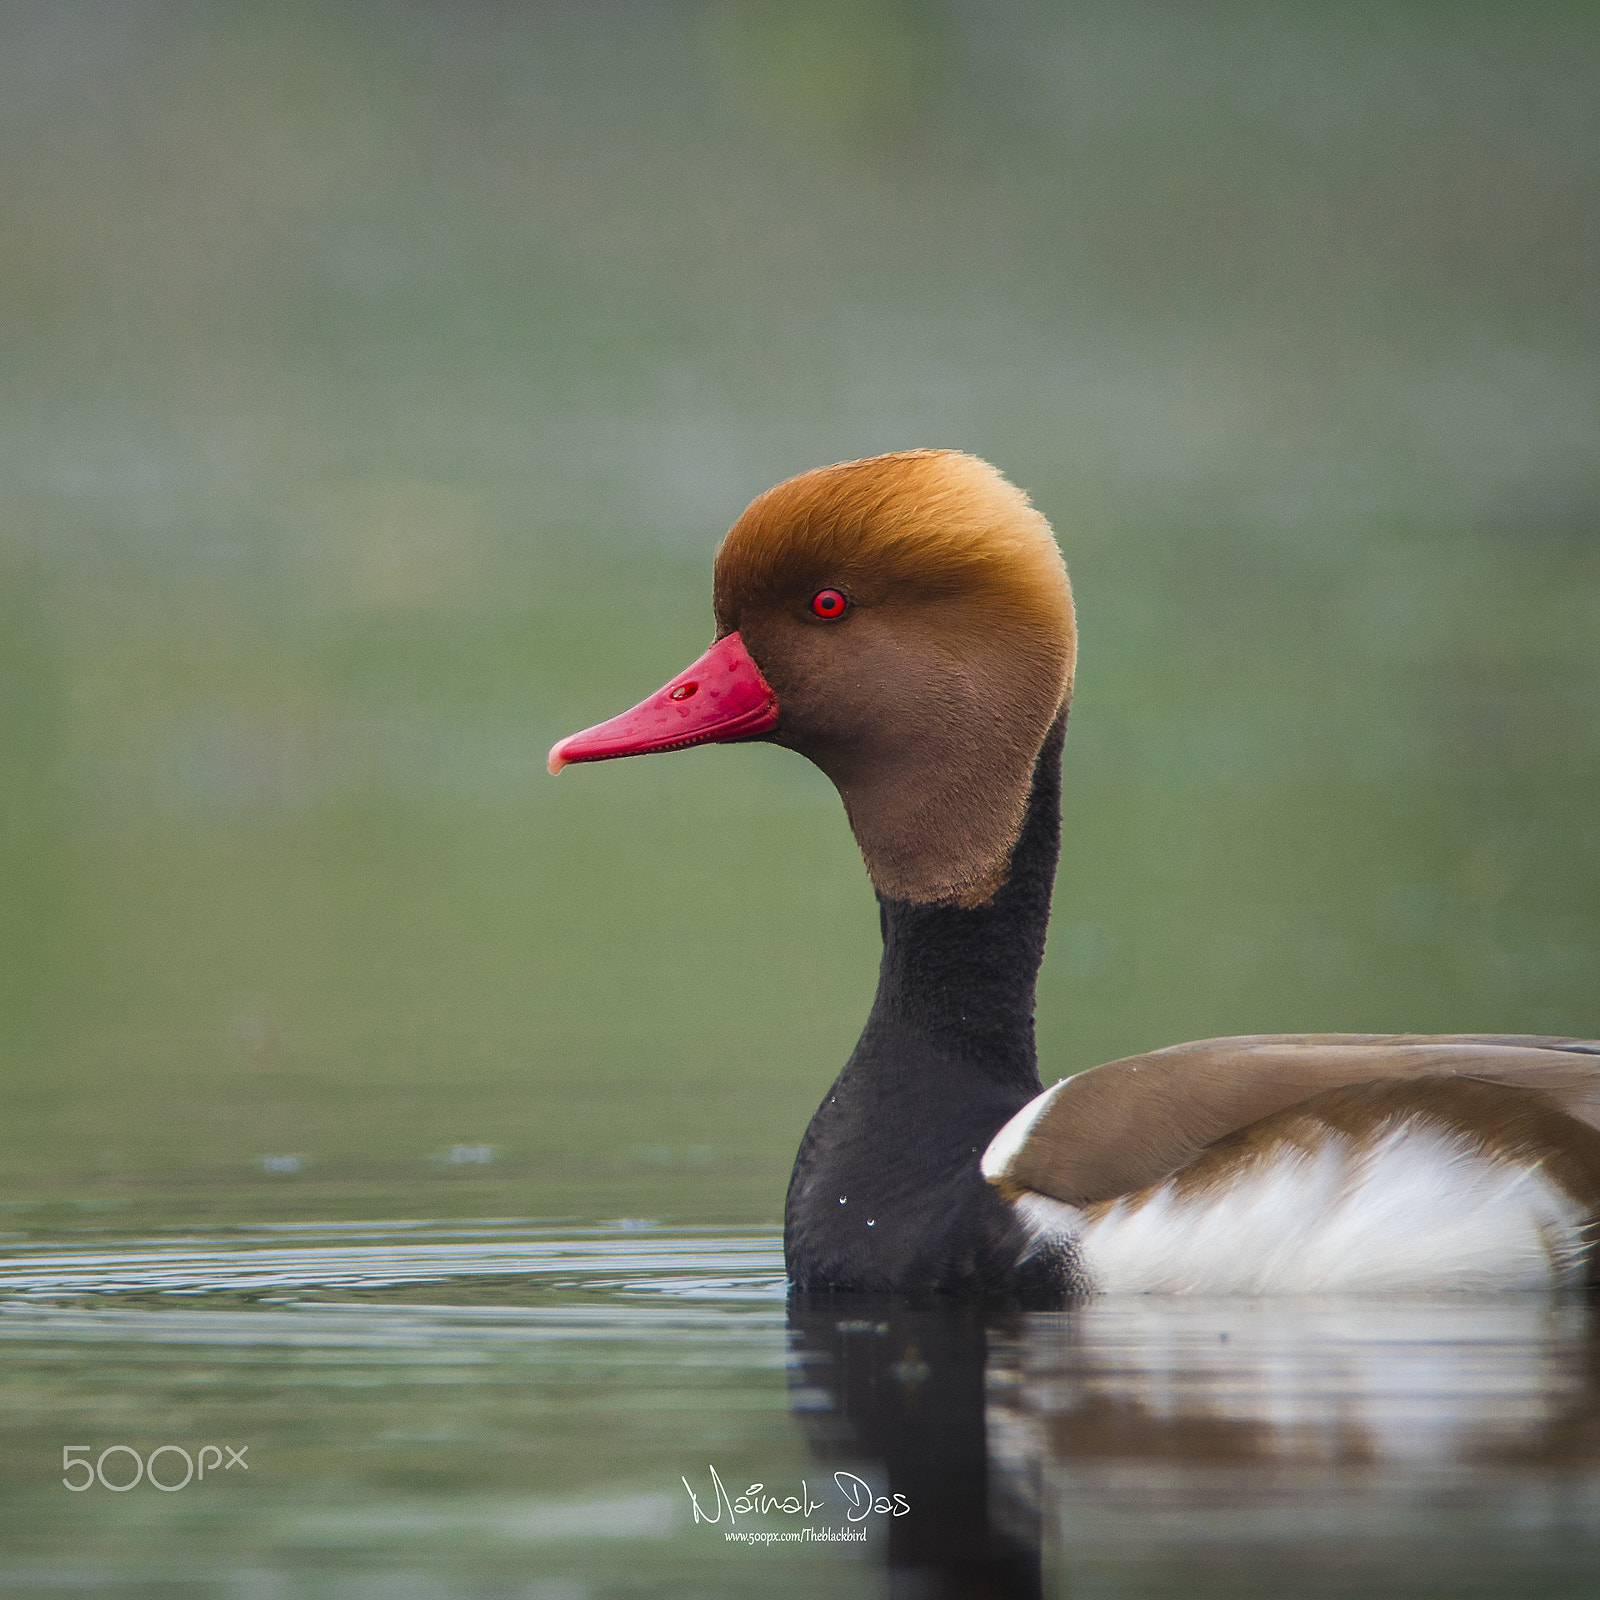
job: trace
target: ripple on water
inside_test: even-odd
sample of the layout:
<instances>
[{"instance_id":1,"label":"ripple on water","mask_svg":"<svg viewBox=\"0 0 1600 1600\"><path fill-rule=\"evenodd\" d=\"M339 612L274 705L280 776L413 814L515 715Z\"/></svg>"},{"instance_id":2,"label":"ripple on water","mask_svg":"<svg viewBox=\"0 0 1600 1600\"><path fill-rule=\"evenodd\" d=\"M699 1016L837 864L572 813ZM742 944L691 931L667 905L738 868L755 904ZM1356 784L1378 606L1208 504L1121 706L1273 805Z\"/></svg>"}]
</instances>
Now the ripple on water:
<instances>
[{"instance_id":1,"label":"ripple on water","mask_svg":"<svg viewBox=\"0 0 1600 1600\"><path fill-rule=\"evenodd\" d=\"M520 1223L459 1225L403 1223L276 1228L124 1241L114 1246L64 1247L58 1242L11 1243L0 1260L0 1294L31 1300L76 1295L209 1295L381 1290L434 1284L455 1289L479 1279L512 1279L528 1287L560 1287L603 1293L775 1302L786 1292L778 1230L645 1229L630 1223L558 1230Z\"/></svg>"},{"instance_id":2,"label":"ripple on water","mask_svg":"<svg viewBox=\"0 0 1600 1600\"><path fill-rule=\"evenodd\" d=\"M612 1342L644 1358L652 1347L678 1362L709 1346L757 1368L781 1365L785 1278L776 1230L648 1229L622 1224L554 1229L519 1223L450 1225L404 1223L271 1228L130 1240L114 1246L64 1247L58 1241L11 1245L0 1260L0 1339L102 1348L107 1342L157 1345L327 1347L393 1353L454 1348L467 1360L554 1341Z\"/></svg>"}]
</instances>

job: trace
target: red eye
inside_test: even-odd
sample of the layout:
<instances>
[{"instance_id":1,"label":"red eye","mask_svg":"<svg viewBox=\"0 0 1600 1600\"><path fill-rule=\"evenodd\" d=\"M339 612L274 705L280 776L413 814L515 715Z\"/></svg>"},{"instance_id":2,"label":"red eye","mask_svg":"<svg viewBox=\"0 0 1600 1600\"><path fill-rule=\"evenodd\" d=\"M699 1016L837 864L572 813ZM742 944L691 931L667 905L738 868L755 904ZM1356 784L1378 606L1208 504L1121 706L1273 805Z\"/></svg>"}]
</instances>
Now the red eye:
<instances>
[{"instance_id":1,"label":"red eye","mask_svg":"<svg viewBox=\"0 0 1600 1600\"><path fill-rule=\"evenodd\" d=\"M849 602L839 590L829 588L818 592L810 601L810 609L815 616L824 620L835 620L843 616L849 608Z\"/></svg>"}]
</instances>

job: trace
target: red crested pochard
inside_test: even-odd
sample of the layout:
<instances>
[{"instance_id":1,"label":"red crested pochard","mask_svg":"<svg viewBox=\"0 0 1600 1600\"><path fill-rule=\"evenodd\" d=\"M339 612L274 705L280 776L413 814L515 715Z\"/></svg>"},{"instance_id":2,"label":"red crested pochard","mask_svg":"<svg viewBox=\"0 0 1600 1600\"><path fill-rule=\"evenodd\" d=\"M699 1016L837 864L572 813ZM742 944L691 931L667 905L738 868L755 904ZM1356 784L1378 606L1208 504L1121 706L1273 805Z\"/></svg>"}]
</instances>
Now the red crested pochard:
<instances>
[{"instance_id":1,"label":"red crested pochard","mask_svg":"<svg viewBox=\"0 0 1600 1600\"><path fill-rule=\"evenodd\" d=\"M1600 1043L1524 1036L1273 1035L1200 1041L1110 1063L1040 1089L1033 1006L1060 840L1060 761L1076 653L1073 597L1051 529L1026 496L986 463L959 452L919 450L825 467L782 483L755 500L728 532L714 563L715 642L704 656L631 711L557 743L549 767L727 741L765 739L804 754L836 783L880 903L884 946L877 994L862 1037L804 1134L788 1193L784 1244L790 1280L799 1288L943 1290L1045 1301L1096 1291L1249 1293L1550 1287L1588 1283L1600 1193Z\"/></svg>"}]
</instances>

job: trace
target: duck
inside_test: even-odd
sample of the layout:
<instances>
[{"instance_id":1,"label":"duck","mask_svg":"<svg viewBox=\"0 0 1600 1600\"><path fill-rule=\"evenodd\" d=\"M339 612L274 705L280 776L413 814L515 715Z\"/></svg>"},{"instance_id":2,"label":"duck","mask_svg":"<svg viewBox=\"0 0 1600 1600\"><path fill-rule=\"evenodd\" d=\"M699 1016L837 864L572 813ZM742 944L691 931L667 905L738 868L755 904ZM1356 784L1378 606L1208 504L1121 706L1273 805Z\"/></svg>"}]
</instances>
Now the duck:
<instances>
[{"instance_id":1,"label":"duck","mask_svg":"<svg viewBox=\"0 0 1600 1600\"><path fill-rule=\"evenodd\" d=\"M1110 1062L1043 1085L1038 1069L1034 1007L1061 841L1061 767L1078 647L1073 593L1053 529L1026 494L987 462L957 450L916 449L820 467L760 494L726 532L713 562L714 641L705 654L632 709L556 743L548 767L762 740L805 756L835 784L876 895L883 943L877 990L859 1040L804 1132L785 1201L784 1258L793 1290L935 1293L1050 1305L1102 1293L1247 1294L1571 1289L1594 1281L1600 1196L1600 1042L1535 1035L1283 1034L1198 1040Z\"/></svg>"}]
</instances>

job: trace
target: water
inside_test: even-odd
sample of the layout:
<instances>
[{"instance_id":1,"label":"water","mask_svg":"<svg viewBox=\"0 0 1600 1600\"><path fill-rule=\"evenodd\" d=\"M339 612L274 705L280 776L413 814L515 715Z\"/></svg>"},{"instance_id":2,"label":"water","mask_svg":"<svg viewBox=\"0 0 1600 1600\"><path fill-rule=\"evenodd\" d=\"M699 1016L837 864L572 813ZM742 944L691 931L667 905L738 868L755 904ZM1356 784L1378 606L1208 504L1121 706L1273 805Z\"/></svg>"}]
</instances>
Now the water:
<instances>
[{"instance_id":1,"label":"water","mask_svg":"<svg viewBox=\"0 0 1600 1600\"><path fill-rule=\"evenodd\" d=\"M873 1297L788 1300L775 1231L499 1222L187 1230L141 1240L10 1240L0 1270L6 1404L0 1463L8 1509L0 1587L6 1595L419 1596L804 1595L1588 1595L1600 1581L1600 1347L1589 1303L1506 1296L1400 1301L1101 1301L1059 1313L1022 1314ZM766 1511L745 1509L744 1494L759 1482Z\"/></svg>"}]
</instances>

